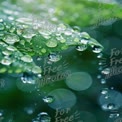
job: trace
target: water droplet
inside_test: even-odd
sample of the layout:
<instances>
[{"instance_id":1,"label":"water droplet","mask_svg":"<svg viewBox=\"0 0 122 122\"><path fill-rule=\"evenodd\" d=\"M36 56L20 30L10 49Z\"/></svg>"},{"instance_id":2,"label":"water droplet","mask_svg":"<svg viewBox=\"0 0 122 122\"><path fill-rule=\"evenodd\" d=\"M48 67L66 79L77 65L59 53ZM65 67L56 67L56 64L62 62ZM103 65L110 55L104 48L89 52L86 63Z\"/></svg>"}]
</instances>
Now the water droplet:
<instances>
[{"instance_id":1,"label":"water droplet","mask_svg":"<svg viewBox=\"0 0 122 122\"><path fill-rule=\"evenodd\" d=\"M51 122L51 118L46 112L42 112L37 115L38 117L37 116L38 120L41 120L38 122Z\"/></svg>"},{"instance_id":2,"label":"water droplet","mask_svg":"<svg viewBox=\"0 0 122 122\"><path fill-rule=\"evenodd\" d=\"M98 75L97 78L99 79L103 76L100 75Z\"/></svg>"},{"instance_id":3,"label":"water droplet","mask_svg":"<svg viewBox=\"0 0 122 122\"><path fill-rule=\"evenodd\" d=\"M13 34L6 34L5 38L4 39L5 42L9 44L14 44L15 42L19 42L19 37L17 35Z\"/></svg>"},{"instance_id":4,"label":"water droplet","mask_svg":"<svg viewBox=\"0 0 122 122\"><path fill-rule=\"evenodd\" d=\"M97 58L102 58L103 54L101 53L99 54L98 54Z\"/></svg>"},{"instance_id":5,"label":"water droplet","mask_svg":"<svg viewBox=\"0 0 122 122\"><path fill-rule=\"evenodd\" d=\"M87 49L87 45L80 45L82 46L78 46L77 45L76 50L80 51L83 51Z\"/></svg>"},{"instance_id":6,"label":"water droplet","mask_svg":"<svg viewBox=\"0 0 122 122\"><path fill-rule=\"evenodd\" d=\"M56 53L51 53L49 56L49 61L54 62L58 62L62 57L62 56Z\"/></svg>"},{"instance_id":7,"label":"water droplet","mask_svg":"<svg viewBox=\"0 0 122 122\"><path fill-rule=\"evenodd\" d=\"M1 61L1 64L9 66L13 61L8 57L4 57Z\"/></svg>"},{"instance_id":8,"label":"water droplet","mask_svg":"<svg viewBox=\"0 0 122 122\"><path fill-rule=\"evenodd\" d=\"M30 39L37 34L33 31L35 30L29 29L27 29L23 31L22 36L25 38Z\"/></svg>"},{"instance_id":9,"label":"water droplet","mask_svg":"<svg viewBox=\"0 0 122 122\"><path fill-rule=\"evenodd\" d=\"M9 31L9 32L13 33L14 32L16 28L15 27L11 27Z\"/></svg>"},{"instance_id":10,"label":"water droplet","mask_svg":"<svg viewBox=\"0 0 122 122\"><path fill-rule=\"evenodd\" d=\"M61 32L65 31L66 27L64 24L59 24L57 28L57 31Z\"/></svg>"},{"instance_id":11,"label":"water droplet","mask_svg":"<svg viewBox=\"0 0 122 122\"><path fill-rule=\"evenodd\" d=\"M57 46L58 44L59 43L55 40L48 40L46 44L47 47L53 48Z\"/></svg>"},{"instance_id":12,"label":"water droplet","mask_svg":"<svg viewBox=\"0 0 122 122\"><path fill-rule=\"evenodd\" d=\"M4 30L4 26L1 22L0 25L0 30Z\"/></svg>"},{"instance_id":13,"label":"water droplet","mask_svg":"<svg viewBox=\"0 0 122 122\"><path fill-rule=\"evenodd\" d=\"M109 110L113 110L115 108L115 104L111 103L110 102L107 106Z\"/></svg>"},{"instance_id":14,"label":"water droplet","mask_svg":"<svg viewBox=\"0 0 122 122\"><path fill-rule=\"evenodd\" d=\"M32 107L25 107L24 110L26 113L30 115L34 113L34 108Z\"/></svg>"},{"instance_id":15,"label":"water droplet","mask_svg":"<svg viewBox=\"0 0 122 122\"><path fill-rule=\"evenodd\" d=\"M42 53L46 53L46 49L44 48L42 48L41 51Z\"/></svg>"},{"instance_id":16,"label":"water droplet","mask_svg":"<svg viewBox=\"0 0 122 122\"><path fill-rule=\"evenodd\" d=\"M120 114L118 113L111 113L109 116L109 118L115 118L119 117Z\"/></svg>"},{"instance_id":17,"label":"water droplet","mask_svg":"<svg viewBox=\"0 0 122 122\"><path fill-rule=\"evenodd\" d=\"M32 68L32 72L36 74L43 72L42 71L40 67L36 66Z\"/></svg>"},{"instance_id":18,"label":"water droplet","mask_svg":"<svg viewBox=\"0 0 122 122\"><path fill-rule=\"evenodd\" d=\"M65 43L66 41L67 40L63 39L59 41L62 43Z\"/></svg>"},{"instance_id":19,"label":"water droplet","mask_svg":"<svg viewBox=\"0 0 122 122\"><path fill-rule=\"evenodd\" d=\"M108 93L108 89L103 89L101 92L101 94L105 94L104 95Z\"/></svg>"},{"instance_id":20,"label":"water droplet","mask_svg":"<svg viewBox=\"0 0 122 122\"><path fill-rule=\"evenodd\" d=\"M33 61L34 60L30 57L32 56L26 55L22 57L21 58L22 61L27 62L29 63Z\"/></svg>"},{"instance_id":21,"label":"water droplet","mask_svg":"<svg viewBox=\"0 0 122 122\"><path fill-rule=\"evenodd\" d=\"M35 84L36 82L35 77L27 74L25 74L21 77L21 81L25 84Z\"/></svg>"},{"instance_id":22,"label":"water droplet","mask_svg":"<svg viewBox=\"0 0 122 122\"><path fill-rule=\"evenodd\" d=\"M82 44L87 45L88 44L88 40L85 39L81 39L80 42Z\"/></svg>"},{"instance_id":23,"label":"water droplet","mask_svg":"<svg viewBox=\"0 0 122 122\"><path fill-rule=\"evenodd\" d=\"M2 110L0 110L0 117L3 116L4 111Z\"/></svg>"},{"instance_id":24,"label":"water droplet","mask_svg":"<svg viewBox=\"0 0 122 122\"><path fill-rule=\"evenodd\" d=\"M102 69L103 71L103 67L101 66L97 69L101 71Z\"/></svg>"},{"instance_id":25,"label":"water droplet","mask_svg":"<svg viewBox=\"0 0 122 122\"><path fill-rule=\"evenodd\" d=\"M101 62L99 62L99 65L103 65L103 63Z\"/></svg>"},{"instance_id":26,"label":"water droplet","mask_svg":"<svg viewBox=\"0 0 122 122\"><path fill-rule=\"evenodd\" d=\"M3 54L7 56L11 55L11 52L7 50L1 52L3 53Z\"/></svg>"},{"instance_id":27,"label":"water droplet","mask_svg":"<svg viewBox=\"0 0 122 122\"><path fill-rule=\"evenodd\" d=\"M39 77L37 78L42 78L42 75L40 74L36 75Z\"/></svg>"},{"instance_id":28,"label":"water droplet","mask_svg":"<svg viewBox=\"0 0 122 122\"><path fill-rule=\"evenodd\" d=\"M43 101L46 103L52 103L54 100L53 96L47 96L43 98Z\"/></svg>"},{"instance_id":29,"label":"water droplet","mask_svg":"<svg viewBox=\"0 0 122 122\"><path fill-rule=\"evenodd\" d=\"M79 29L81 28L77 26L73 26L73 30L80 32L81 29Z\"/></svg>"},{"instance_id":30,"label":"water droplet","mask_svg":"<svg viewBox=\"0 0 122 122\"><path fill-rule=\"evenodd\" d=\"M3 19L0 18L0 22L3 22Z\"/></svg>"},{"instance_id":31,"label":"water droplet","mask_svg":"<svg viewBox=\"0 0 122 122\"><path fill-rule=\"evenodd\" d=\"M64 33L65 35L70 36L72 35L72 31L70 30L66 30Z\"/></svg>"},{"instance_id":32,"label":"water droplet","mask_svg":"<svg viewBox=\"0 0 122 122\"><path fill-rule=\"evenodd\" d=\"M101 73L106 75L110 73L110 68L105 68L105 69L101 71Z\"/></svg>"},{"instance_id":33,"label":"water droplet","mask_svg":"<svg viewBox=\"0 0 122 122\"><path fill-rule=\"evenodd\" d=\"M106 84L106 80L105 79L101 79L101 84Z\"/></svg>"},{"instance_id":34,"label":"water droplet","mask_svg":"<svg viewBox=\"0 0 122 122\"><path fill-rule=\"evenodd\" d=\"M99 53L103 51L103 48L102 47L97 45L93 45L92 47L92 51L95 53Z\"/></svg>"},{"instance_id":35,"label":"water droplet","mask_svg":"<svg viewBox=\"0 0 122 122\"><path fill-rule=\"evenodd\" d=\"M7 49L10 51L16 51L17 49L15 47L11 46L7 46Z\"/></svg>"},{"instance_id":36,"label":"water droplet","mask_svg":"<svg viewBox=\"0 0 122 122\"><path fill-rule=\"evenodd\" d=\"M82 32L81 35L82 38L86 39L90 39L90 35L88 33L84 32Z\"/></svg>"}]
</instances>

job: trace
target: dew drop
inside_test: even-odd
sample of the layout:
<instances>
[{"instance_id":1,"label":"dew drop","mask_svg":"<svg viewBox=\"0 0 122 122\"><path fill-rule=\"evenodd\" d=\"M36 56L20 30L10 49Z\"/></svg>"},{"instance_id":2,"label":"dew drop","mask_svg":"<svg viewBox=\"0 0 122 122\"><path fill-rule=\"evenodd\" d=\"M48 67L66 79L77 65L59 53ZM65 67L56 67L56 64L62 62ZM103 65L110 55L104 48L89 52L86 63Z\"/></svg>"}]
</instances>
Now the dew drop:
<instances>
[{"instance_id":1,"label":"dew drop","mask_svg":"<svg viewBox=\"0 0 122 122\"><path fill-rule=\"evenodd\" d=\"M19 37L17 35L13 34L7 34L4 39L5 42L9 44L14 44L15 42L19 42Z\"/></svg>"},{"instance_id":2,"label":"dew drop","mask_svg":"<svg viewBox=\"0 0 122 122\"><path fill-rule=\"evenodd\" d=\"M25 55L21 57L21 60L25 62L28 62L29 63L33 61L34 60L30 57L32 56L26 55Z\"/></svg>"},{"instance_id":3,"label":"dew drop","mask_svg":"<svg viewBox=\"0 0 122 122\"><path fill-rule=\"evenodd\" d=\"M35 84L36 82L34 76L30 76L30 75L25 74L21 77L21 81L25 84Z\"/></svg>"},{"instance_id":4,"label":"dew drop","mask_svg":"<svg viewBox=\"0 0 122 122\"><path fill-rule=\"evenodd\" d=\"M101 73L106 75L110 73L110 68L105 68L105 69L101 71Z\"/></svg>"},{"instance_id":5,"label":"dew drop","mask_svg":"<svg viewBox=\"0 0 122 122\"><path fill-rule=\"evenodd\" d=\"M3 19L0 18L0 22L3 22Z\"/></svg>"},{"instance_id":6,"label":"dew drop","mask_svg":"<svg viewBox=\"0 0 122 122\"><path fill-rule=\"evenodd\" d=\"M65 35L70 36L72 35L72 31L70 30L66 30L64 33Z\"/></svg>"},{"instance_id":7,"label":"dew drop","mask_svg":"<svg viewBox=\"0 0 122 122\"><path fill-rule=\"evenodd\" d=\"M79 29L81 28L77 26L73 26L73 30L80 32L81 29Z\"/></svg>"},{"instance_id":8,"label":"dew drop","mask_svg":"<svg viewBox=\"0 0 122 122\"><path fill-rule=\"evenodd\" d=\"M62 57L62 56L56 53L53 53L49 54L49 61L54 62L58 62Z\"/></svg>"},{"instance_id":9,"label":"dew drop","mask_svg":"<svg viewBox=\"0 0 122 122\"><path fill-rule=\"evenodd\" d=\"M24 110L28 115L32 115L34 112L34 108L32 107L25 107Z\"/></svg>"},{"instance_id":10,"label":"dew drop","mask_svg":"<svg viewBox=\"0 0 122 122\"><path fill-rule=\"evenodd\" d=\"M8 57L4 57L1 61L1 64L9 66L13 61L9 58Z\"/></svg>"},{"instance_id":11,"label":"dew drop","mask_svg":"<svg viewBox=\"0 0 122 122\"><path fill-rule=\"evenodd\" d=\"M88 33L84 32L82 32L81 35L82 38L86 39L90 39L90 35Z\"/></svg>"},{"instance_id":12,"label":"dew drop","mask_svg":"<svg viewBox=\"0 0 122 122\"><path fill-rule=\"evenodd\" d=\"M100 75L98 75L97 78L99 79L103 76Z\"/></svg>"},{"instance_id":13,"label":"dew drop","mask_svg":"<svg viewBox=\"0 0 122 122\"><path fill-rule=\"evenodd\" d=\"M47 47L53 48L57 46L58 44L56 40L48 40L46 44Z\"/></svg>"},{"instance_id":14,"label":"dew drop","mask_svg":"<svg viewBox=\"0 0 122 122\"><path fill-rule=\"evenodd\" d=\"M37 78L42 78L42 75L40 74L36 75L39 77Z\"/></svg>"},{"instance_id":15,"label":"dew drop","mask_svg":"<svg viewBox=\"0 0 122 122\"><path fill-rule=\"evenodd\" d=\"M111 113L109 116L109 118L116 118L120 116L120 114L118 113Z\"/></svg>"},{"instance_id":16,"label":"dew drop","mask_svg":"<svg viewBox=\"0 0 122 122\"><path fill-rule=\"evenodd\" d=\"M80 42L82 44L87 45L88 44L88 40L85 39L81 39Z\"/></svg>"},{"instance_id":17,"label":"dew drop","mask_svg":"<svg viewBox=\"0 0 122 122\"><path fill-rule=\"evenodd\" d=\"M105 79L101 79L101 84L106 84L106 80Z\"/></svg>"},{"instance_id":18,"label":"dew drop","mask_svg":"<svg viewBox=\"0 0 122 122\"><path fill-rule=\"evenodd\" d=\"M16 51L17 49L15 47L11 46L7 46L7 49L10 51Z\"/></svg>"},{"instance_id":19,"label":"dew drop","mask_svg":"<svg viewBox=\"0 0 122 122\"><path fill-rule=\"evenodd\" d=\"M111 103L110 102L107 106L109 110L113 110L115 108L115 104Z\"/></svg>"},{"instance_id":20,"label":"dew drop","mask_svg":"<svg viewBox=\"0 0 122 122\"><path fill-rule=\"evenodd\" d=\"M11 55L11 52L7 50L1 52L3 53L3 54L7 56Z\"/></svg>"},{"instance_id":21,"label":"dew drop","mask_svg":"<svg viewBox=\"0 0 122 122\"><path fill-rule=\"evenodd\" d=\"M102 47L97 45L93 45L92 47L92 51L95 53L99 53L102 52L103 48Z\"/></svg>"},{"instance_id":22,"label":"dew drop","mask_svg":"<svg viewBox=\"0 0 122 122\"><path fill-rule=\"evenodd\" d=\"M46 49L44 48L42 48L41 51L42 53L46 53Z\"/></svg>"},{"instance_id":23,"label":"dew drop","mask_svg":"<svg viewBox=\"0 0 122 122\"><path fill-rule=\"evenodd\" d=\"M31 29L27 29L23 31L22 36L25 38L30 39L37 34Z\"/></svg>"},{"instance_id":24,"label":"dew drop","mask_svg":"<svg viewBox=\"0 0 122 122\"><path fill-rule=\"evenodd\" d=\"M98 58L102 58L103 54L101 53L96 57Z\"/></svg>"},{"instance_id":25,"label":"dew drop","mask_svg":"<svg viewBox=\"0 0 122 122\"><path fill-rule=\"evenodd\" d=\"M40 67L36 66L32 68L32 72L36 74L43 72L42 71Z\"/></svg>"},{"instance_id":26,"label":"dew drop","mask_svg":"<svg viewBox=\"0 0 122 122\"><path fill-rule=\"evenodd\" d=\"M52 103L54 100L53 96L47 96L43 98L43 101L46 103Z\"/></svg>"},{"instance_id":27,"label":"dew drop","mask_svg":"<svg viewBox=\"0 0 122 122\"><path fill-rule=\"evenodd\" d=\"M77 46L76 49L78 51L83 51L87 49L87 45L83 45L81 46Z\"/></svg>"},{"instance_id":28,"label":"dew drop","mask_svg":"<svg viewBox=\"0 0 122 122\"><path fill-rule=\"evenodd\" d=\"M108 89L103 89L101 92L101 94L105 94L104 95L108 93Z\"/></svg>"},{"instance_id":29,"label":"dew drop","mask_svg":"<svg viewBox=\"0 0 122 122\"><path fill-rule=\"evenodd\" d=\"M51 118L46 112L42 112L37 115L38 117L37 116L38 119L36 120L41 120L38 122L51 122Z\"/></svg>"}]
</instances>

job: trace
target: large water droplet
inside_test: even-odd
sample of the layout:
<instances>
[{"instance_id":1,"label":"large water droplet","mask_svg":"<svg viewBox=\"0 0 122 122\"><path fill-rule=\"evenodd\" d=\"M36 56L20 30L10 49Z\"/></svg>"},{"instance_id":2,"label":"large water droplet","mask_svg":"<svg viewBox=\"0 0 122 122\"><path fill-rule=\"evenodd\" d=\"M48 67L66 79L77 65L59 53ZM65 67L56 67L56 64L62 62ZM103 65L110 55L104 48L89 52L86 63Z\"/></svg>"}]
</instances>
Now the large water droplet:
<instances>
[{"instance_id":1,"label":"large water droplet","mask_svg":"<svg viewBox=\"0 0 122 122\"><path fill-rule=\"evenodd\" d=\"M5 42L9 44L14 44L15 42L19 42L19 37L17 35L13 34L6 34L5 38L4 39Z\"/></svg>"},{"instance_id":2,"label":"large water droplet","mask_svg":"<svg viewBox=\"0 0 122 122\"><path fill-rule=\"evenodd\" d=\"M53 62L58 62L62 57L62 56L56 53L53 53L49 54L49 60Z\"/></svg>"},{"instance_id":3,"label":"large water droplet","mask_svg":"<svg viewBox=\"0 0 122 122\"><path fill-rule=\"evenodd\" d=\"M33 61L34 60L30 57L32 56L26 55L25 55L21 57L21 60L25 62L28 62L29 63Z\"/></svg>"},{"instance_id":4,"label":"large water droplet","mask_svg":"<svg viewBox=\"0 0 122 122\"><path fill-rule=\"evenodd\" d=\"M46 103L52 103L54 101L54 97L52 96L47 96L43 98L43 101Z\"/></svg>"},{"instance_id":5,"label":"large water droplet","mask_svg":"<svg viewBox=\"0 0 122 122\"><path fill-rule=\"evenodd\" d=\"M52 48L56 47L58 43L57 42L56 40L49 40L46 42L46 46Z\"/></svg>"}]
</instances>

